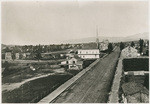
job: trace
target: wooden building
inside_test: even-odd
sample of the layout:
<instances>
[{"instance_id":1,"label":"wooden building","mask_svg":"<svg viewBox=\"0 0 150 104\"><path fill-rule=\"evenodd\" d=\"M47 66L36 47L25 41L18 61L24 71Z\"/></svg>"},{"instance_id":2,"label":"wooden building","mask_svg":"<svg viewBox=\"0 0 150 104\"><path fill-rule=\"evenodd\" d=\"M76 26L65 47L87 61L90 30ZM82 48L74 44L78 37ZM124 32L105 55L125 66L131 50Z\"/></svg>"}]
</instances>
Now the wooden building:
<instances>
[{"instance_id":1,"label":"wooden building","mask_svg":"<svg viewBox=\"0 0 150 104\"><path fill-rule=\"evenodd\" d=\"M100 53L99 49L79 49L78 52L78 56L83 59L96 59L100 58Z\"/></svg>"}]
</instances>

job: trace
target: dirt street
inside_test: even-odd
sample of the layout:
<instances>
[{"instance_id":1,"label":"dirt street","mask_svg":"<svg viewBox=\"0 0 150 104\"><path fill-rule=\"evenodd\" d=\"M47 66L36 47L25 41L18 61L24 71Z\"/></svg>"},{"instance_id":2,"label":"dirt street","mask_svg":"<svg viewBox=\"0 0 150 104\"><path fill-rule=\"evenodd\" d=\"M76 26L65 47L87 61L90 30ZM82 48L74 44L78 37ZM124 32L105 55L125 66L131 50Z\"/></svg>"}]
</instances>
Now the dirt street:
<instances>
[{"instance_id":1,"label":"dirt street","mask_svg":"<svg viewBox=\"0 0 150 104\"><path fill-rule=\"evenodd\" d=\"M69 88L66 90L53 101L52 103L106 103L108 99L109 94L111 87L111 85L115 71L116 64L119 56L119 48L116 49L116 50L103 59L98 62L92 69L85 74L78 80Z\"/></svg>"}]
</instances>

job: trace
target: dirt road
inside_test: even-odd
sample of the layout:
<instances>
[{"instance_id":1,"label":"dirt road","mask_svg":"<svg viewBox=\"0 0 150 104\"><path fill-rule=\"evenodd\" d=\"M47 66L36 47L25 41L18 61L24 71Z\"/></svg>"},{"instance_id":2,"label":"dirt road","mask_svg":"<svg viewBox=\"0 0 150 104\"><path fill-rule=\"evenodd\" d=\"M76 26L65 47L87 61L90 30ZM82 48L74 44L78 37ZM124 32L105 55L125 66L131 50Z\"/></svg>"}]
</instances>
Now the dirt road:
<instances>
[{"instance_id":1,"label":"dirt road","mask_svg":"<svg viewBox=\"0 0 150 104\"><path fill-rule=\"evenodd\" d=\"M111 82L112 82L115 71L116 64L119 56L119 48L116 49L116 50L103 59L98 62L93 68L84 75L69 88L66 90L53 101L52 103L106 103L108 99L109 94L111 87Z\"/></svg>"},{"instance_id":2,"label":"dirt road","mask_svg":"<svg viewBox=\"0 0 150 104\"><path fill-rule=\"evenodd\" d=\"M40 78L46 77L50 75L54 75L56 73L48 73L50 74L42 75L41 75L27 79L21 82L16 83L4 84L2 86L2 91L6 91L4 90L10 91L20 87L22 85L27 82Z\"/></svg>"}]
</instances>

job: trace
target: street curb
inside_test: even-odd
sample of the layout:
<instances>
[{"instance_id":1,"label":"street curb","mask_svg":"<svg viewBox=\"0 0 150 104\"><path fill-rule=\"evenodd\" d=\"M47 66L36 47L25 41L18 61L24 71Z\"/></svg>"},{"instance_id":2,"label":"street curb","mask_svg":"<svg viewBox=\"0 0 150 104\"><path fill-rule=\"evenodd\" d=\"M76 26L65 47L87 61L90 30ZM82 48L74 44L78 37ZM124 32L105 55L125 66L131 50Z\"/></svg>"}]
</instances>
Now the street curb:
<instances>
[{"instance_id":1,"label":"street curb","mask_svg":"<svg viewBox=\"0 0 150 104\"><path fill-rule=\"evenodd\" d=\"M68 88L76 81L88 71L101 60L99 59L98 59L91 64L85 69L84 69L76 75L63 84L51 93L39 101L38 103L50 103L51 102L63 92ZM107 56L106 54L105 57Z\"/></svg>"}]
</instances>

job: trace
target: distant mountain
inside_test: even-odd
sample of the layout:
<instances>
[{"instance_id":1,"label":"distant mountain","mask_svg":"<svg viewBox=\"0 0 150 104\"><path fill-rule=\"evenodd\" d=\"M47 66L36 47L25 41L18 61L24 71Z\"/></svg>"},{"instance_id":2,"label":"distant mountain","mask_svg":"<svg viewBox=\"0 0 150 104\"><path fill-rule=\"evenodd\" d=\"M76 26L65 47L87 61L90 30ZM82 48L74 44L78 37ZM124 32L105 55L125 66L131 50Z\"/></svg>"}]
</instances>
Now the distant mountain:
<instances>
[{"instance_id":1,"label":"distant mountain","mask_svg":"<svg viewBox=\"0 0 150 104\"><path fill-rule=\"evenodd\" d=\"M131 36L123 37L111 37L99 36L99 40L100 42L106 39L110 40L108 41L111 42L120 42L131 41L135 41L141 39L139 38L144 39L150 40L149 39L149 33L143 33L141 34L136 34ZM72 44L79 43L84 43L95 42L96 41L96 37L88 37L88 38L74 39L63 41L63 43L68 43Z\"/></svg>"},{"instance_id":2,"label":"distant mountain","mask_svg":"<svg viewBox=\"0 0 150 104\"><path fill-rule=\"evenodd\" d=\"M141 37L141 39L145 39L149 40L149 33L143 33L141 34L137 34L130 36L126 37L125 41L126 39L126 41L139 40Z\"/></svg>"}]
</instances>

